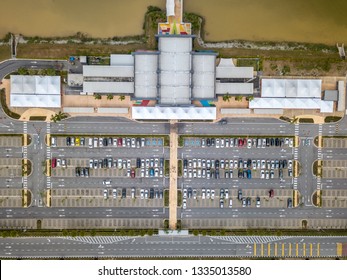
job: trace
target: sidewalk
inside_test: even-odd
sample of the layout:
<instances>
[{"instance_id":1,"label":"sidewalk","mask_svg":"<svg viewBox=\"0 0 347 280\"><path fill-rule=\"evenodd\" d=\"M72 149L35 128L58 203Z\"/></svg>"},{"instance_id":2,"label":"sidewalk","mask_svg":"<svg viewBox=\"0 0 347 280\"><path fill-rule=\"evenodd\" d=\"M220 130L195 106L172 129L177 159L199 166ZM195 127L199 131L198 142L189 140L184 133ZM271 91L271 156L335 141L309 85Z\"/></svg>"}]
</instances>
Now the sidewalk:
<instances>
[{"instance_id":1,"label":"sidewalk","mask_svg":"<svg viewBox=\"0 0 347 280\"><path fill-rule=\"evenodd\" d=\"M177 124L175 120L171 120L173 121L170 121L170 178L169 201L169 226L171 230L176 229L177 221L177 170L178 166L177 155L178 137L177 132Z\"/></svg>"}]
</instances>

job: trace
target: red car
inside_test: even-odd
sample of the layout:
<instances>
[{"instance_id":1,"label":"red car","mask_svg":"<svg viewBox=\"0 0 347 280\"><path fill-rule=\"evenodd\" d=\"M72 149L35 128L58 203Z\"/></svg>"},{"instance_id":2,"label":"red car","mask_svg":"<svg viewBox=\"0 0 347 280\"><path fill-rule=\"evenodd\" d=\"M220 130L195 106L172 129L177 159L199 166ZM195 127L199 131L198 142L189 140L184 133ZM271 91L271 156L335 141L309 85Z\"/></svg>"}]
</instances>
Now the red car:
<instances>
[{"instance_id":1,"label":"red car","mask_svg":"<svg viewBox=\"0 0 347 280\"><path fill-rule=\"evenodd\" d=\"M274 191L272 188L269 192L269 196L270 198L274 197Z\"/></svg>"},{"instance_id":2,"label":"red car","mask_svg":"<svg viewBox=\"0 0 347 280\"><path fill-rule=\"evenodd\" d=\"M131 172L131 178L135 178L136 174L135 176L135 169L132 169Z\"/></svg>"},{"instance_id":3,"label":"red car","mask_svg":"<svg viewBox=\"0 0 347 280\"><path fill-rule=\"evenodd\" d=\"M122 146L122 138L118 138L117 142L117 146L120 147Z\"/></svg>"},{"instance_id":4,"label":"red car","mask_svg":"<svg viewBox=\"0 0 347 280\"><path fill-rule=\"evenodd\" d=\"M55 168L57 163L57 159L56 158L52 158L52 160L51 164L52 168Z\"/></svg>"}]
</instances>

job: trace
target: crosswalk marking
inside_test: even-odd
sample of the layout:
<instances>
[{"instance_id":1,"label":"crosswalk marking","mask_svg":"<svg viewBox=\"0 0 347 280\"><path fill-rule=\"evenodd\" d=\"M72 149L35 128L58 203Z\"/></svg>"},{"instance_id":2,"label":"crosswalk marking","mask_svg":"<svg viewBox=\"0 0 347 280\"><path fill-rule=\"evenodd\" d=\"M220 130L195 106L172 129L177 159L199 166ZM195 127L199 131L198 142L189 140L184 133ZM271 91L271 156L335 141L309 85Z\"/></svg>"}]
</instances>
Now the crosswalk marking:
<instances>
[{"instance_id":1,"label":"crosswalk marking","mask_svg":"<svg viewBox=\"0 0 347 280\"><path fill-rule=\"evenodd\" d=\"M67 239L73 241L75 241L92 244L110 244L127 240L132 238L134 237L120 236L99 236L95 237L88 236L84 237L62 237L60 238Z\"/></svg>"},{"instance_id":2,"label":"crosswalk marking","mask_svg":"<svg viewBox=\"0 0 347 280\"><path fill-rule=\"evenodd\" d=\"M230 242L240 244L247 244L258 243L256 244L266 243L283 240L288 238L290 237L285 236L279 237L281 236L222 236L214 237L216 236L211 236L211 237Z\"/></svg>"},{"instance_id":3,"label":"crosswalk marking","mask_svg":"<svg viewBox=\"0 0 347 280\"><path fill-rule=\"evenodd\" d=\"M298 147L295 146L293 150L294 150L294 159L297 160L298 160ZM299 137L299 124L295 124L295 137Z\"/></svg>"},{"instance_id":4,"label":"crosswalk marking","mask_svg":"<svg viewBox=\"0 0 347 280\"><path fill-rule=\"evenodd\" d=\"M293 179L293 189L296 190L297 189L298 181L297 177L296 177L294 178Z\"/></svg>"}]
</instances>

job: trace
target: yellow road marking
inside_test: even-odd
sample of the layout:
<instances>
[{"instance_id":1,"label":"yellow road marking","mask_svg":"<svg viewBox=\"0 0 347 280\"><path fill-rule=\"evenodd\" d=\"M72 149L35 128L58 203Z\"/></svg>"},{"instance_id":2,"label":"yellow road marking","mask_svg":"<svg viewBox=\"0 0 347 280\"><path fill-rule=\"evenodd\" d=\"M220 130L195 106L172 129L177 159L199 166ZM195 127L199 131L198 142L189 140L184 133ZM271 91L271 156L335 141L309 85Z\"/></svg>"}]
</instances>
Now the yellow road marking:
<instances>
[{"instance_id":1,"label":"yellow road marking","mask_svg":"<svg viewBox=\"0 0 347 280\"><path fill-rule=\"evenodd\" d=\"M257 254L256 250L257 252L257 246L255 242L254 245L254 256L258 255Z\"/></svg>"},{"instance_id":2,"label":"yellow road marking","mask_svg":"<svg viewBox=\"0 0 347 280\"><path fill-rule=\"evenodd\" d=\"M303 256L306 256L306 243L303 243Z\"/></svg>"},{"instance_id":3,"label":"yellow road marking","mask_svg":"<svg viewBox=\"0 0 347 280\"><path fill-rule=\"evenodd\" d=\"M342 256L342 243L338 243L336 244L337 246L337 256Z\"/></svg>"},{"instance_id":4,"label":"yellow road marking","mask_svg":"<svg viewBox=\"0 0 347 280\"><path fill-rule=\"evenodd\" d=\"M314 255L313 254L313 246L311 242L310 244L310 256Z\"/></svg>"},{"instance_id":5,"label":"yellow road marking","mask_svg":"<svg viewBox=\"0 0 347 280\"><path fill-rule=\"evenodd\" d=\"M264 252L264 245L262 242L261 247L261 256L263 256Z\"/></svg>"},{"instance_id":6,"label":"yellow road marking","mask_svg":"<svg viewBox=\"0 0 347 280\"><path fill-rule=\"evenodd\" d=\"M292 246L291 242L290 244L289 242L289 250L288 255L291 256Z\"/></svg>"},{"instance_id":7,"label":"yellow road marking","mask_svg":"<svg viewBox=\"0 0 347 280\"><path fill-rule=\"evenodd\" d=\"M275 245L274 251L274 255L277 256L277 243L273 244Z\"/></svg>"},{"instance_id":8,"label":"yellow road marking","mask_svg":"<svg viewBox=\"0 0 347 280\"><path fill-rule=\"evenodd\" d=\"M268 256L272 255L271 254L271 245L272 244L268 243Z\"/></svg>"},{"instance_id":9,"label":"yellow road marking","mask_svg":"<svg viewBox=\"0 0 347 280\"><path fill-rule=\"evenodd\" d=\"M296 243L296 256L298 256L298 253L299 245L300 244Z\"/></svg>"},{"instance_id":10,"label":"yellow road marking","mask_svg":"<svg viewBox=\"0 0 347 280\"><path fill-rule=\"evenodd\" d=\"M286 255L285 254L285 250L284 252L285 246L284 242L283 244L282 242L282 256Z\"/></svg>"},{"instance_id":11,"label":"yellow road marking","mask_svg":"<svg viewBox=\"0 0 347 280\"><path fill-rule=\"evenodd\" d=\"M318 243L317 246L317 256L320 256L320 243Z\"/></svg>"}]
</instances>

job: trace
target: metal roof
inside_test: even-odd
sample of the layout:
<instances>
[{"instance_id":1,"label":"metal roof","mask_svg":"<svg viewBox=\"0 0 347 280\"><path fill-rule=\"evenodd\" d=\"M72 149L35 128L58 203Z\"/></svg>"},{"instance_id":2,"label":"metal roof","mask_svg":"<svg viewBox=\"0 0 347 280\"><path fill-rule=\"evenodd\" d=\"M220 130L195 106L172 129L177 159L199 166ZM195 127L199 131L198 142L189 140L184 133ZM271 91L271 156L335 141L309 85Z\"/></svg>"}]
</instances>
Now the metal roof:
<instances>
[{"instance_id":1,"label":"metal roof","mask_svg":"<svg viewBox=\"0 0 347 280\"><path fill-rule=\"evenodd\" d=\"M110 59L110 65L113 66L133 66L134 64L134 57L130 54L111 54Z\"/></svg>"},{"instance_id":2,"label":"metal roof","mask_svg":"<svg viewBox=\"0 0 347 280\"><path fill-rule=\"evenodd\" d=\"M337 101L338 99L338 90L325 90L324 93L324 100L327 101Z\"/></svg>"},{"instance_id":3,"label":"metal roof","mask_svg":"<svg viewBox=\"0 0 347 280\"><path fill-rule=\"evenodd\" d=\"M247 79L253 78L254 67L236 67L233 62L231 58L229 59L225 59L221 58L219 64L216 69L216 78L249 78Z\"/></svg>"},{"instance_id":4,"label":"metal roof","mask_svg":"<svg viewBox=\"0 0 347 280\"><path fill-rule=\"evenodd\" d=\"M211 99L215 98L215 70L216 52L211 55L205 54L194 54L192 57L193 64L192 62L193 69L192 82L193 87L192 90L192 98L199 99Z\"/></svg>"},{"instance_id":5,"label":"metal roof","mask_svg":"<svg viewBox=\"0 0 347 280\"><path fill-rule=\"evenodd\" d=\"M86 82L86 80L83 84L83 92L92 93L109 93L126 94L130 94L134 93L134 82Z\"/></svg>"},{"instance_id":6,"label":"metal roof","mask_svg":"<svg viewBox=\"0 0 347 280\"><path fill-rule=\"evenodd\" d=\"M64 107L63 110L63 112L70 113L94 113L94 107Z\"/></svg>"},{"instance_id":7,"label":"metal roof","mask_svg":"<svg viewBox=\"0 0 347 280\"><path fill-rule=\"evenodd\" d=\"M150 98L152 99L157 97L158 89L157 90L158 80L158 75L157 71L158 67L158 54L153 54L149 55L144 53L143 54L139 53L134 53L135 61L135 98Z\"/></svg>"},{"instance_id":8,"label":"metal roof","mask_svg":"<svg viewBox=\"0 0 347 280\"><path fill-rule=\"evenodd\" d=\"M113 107L114 108L110 107L101 107L97 108L98 113L106 113L123 114L127 114L129 110L128 108L124 108L118 107L119 108Z\"/></svg>"},{"instance_id":9,"label":"metal roof","mask_svg":"<svg viewBox=\"0 0 347 280\"><path fill-rule=\"evenodd\" d=\"M227 94L227 93L236 95L239 94L244 94L253 95L253 83L223 83L217 82L216 85L216 94Z\"/></svg>"},{"instance_id":10,"label":"metal roof","mask_svg":"<svg viewBox=\"0 0 347 280\"><path fill-rule=\"evenodd\" d=\"M343 81L338 81L338 89L339 93L338 106L337 110L340 111L345 111L346 104L345 103L345 82Z\"/></svg>"},{"instance_id":11,"label":"metal roof","mask_svg":"<svg viewBox=\"0 0 347 280\"><path fill-rule=\"evenodd\" d=\"M86 77L102 77L100 78L107 77L134 77L134 68L132 65L122 66L115 66L95 65L84 65L83 68L83 76Z\"/></svg>"}]
</instances>

